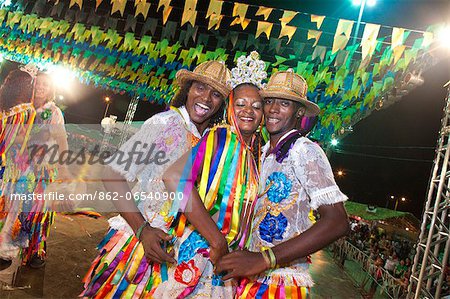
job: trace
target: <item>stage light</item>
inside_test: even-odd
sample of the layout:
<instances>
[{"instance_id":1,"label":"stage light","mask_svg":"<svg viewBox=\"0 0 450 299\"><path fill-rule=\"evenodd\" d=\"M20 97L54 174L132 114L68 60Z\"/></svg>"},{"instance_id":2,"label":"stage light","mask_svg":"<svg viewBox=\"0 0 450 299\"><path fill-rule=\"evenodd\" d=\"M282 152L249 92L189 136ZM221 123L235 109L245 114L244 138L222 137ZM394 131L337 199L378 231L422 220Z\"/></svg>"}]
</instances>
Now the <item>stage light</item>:
<instances>
[{"instance_id":1,"label":"stage light","mask_svg":"<svg viewBox=\"0 0 450 299\"><path fill-rule=\"evenodd\" d=\"M6 7L11 5L11 0L0 0L0 7Z\"/></svg>"},{"instance_id":2,"label":"stage light","mask_svg":"<svg viewBox=\"0 0 450 299\"><path fill-rule=\"evenodd\" d=\"M352 0L352 4L355 6L360 6L362 4L362 0Z\"/></svg>"},{"instance_id":3,"label":"stage light","mask_svg":"<svg viewBox=\"0 0 450 299\"><path fill-rule=\"evenodd\" d=\"M366 2L368 6L375 6L376 4L376 0L367 0L367 2Z\"/></svg>"},{"instance_id":4,"label":"stage light","mask_svg":"<svg viewBox=\"0 0 450 299\"><path fill-rule=\"evenodd\" d=\"M333 146L337 146L338 144L338 140L334 138L331 140L331 145Z\"/></svg>"},{"instance_id":5,"label":"stage light","mask_svg":"<svg viewBox=\"0 0 450 299\"><path fill-rule=\"evenodd\" d=\"M48 68L48 72L52 78L56 88L69 90L75 78L76 78L74 72L73 72L69 69L62 66L56 65L57 66L52 66Z\"/></svg>"},{"instance_id":6,"label":"stage light","mask_svg":"<svg viewBox=\"0 0 450 299\"><path fill-rule=\"evenodd\" d=\"M450 49L450 25L445 25L447 26L443 26L439 31L438 30L437 37L442 46L446 47L446 48Z\"/></svg>"}]
</instances>

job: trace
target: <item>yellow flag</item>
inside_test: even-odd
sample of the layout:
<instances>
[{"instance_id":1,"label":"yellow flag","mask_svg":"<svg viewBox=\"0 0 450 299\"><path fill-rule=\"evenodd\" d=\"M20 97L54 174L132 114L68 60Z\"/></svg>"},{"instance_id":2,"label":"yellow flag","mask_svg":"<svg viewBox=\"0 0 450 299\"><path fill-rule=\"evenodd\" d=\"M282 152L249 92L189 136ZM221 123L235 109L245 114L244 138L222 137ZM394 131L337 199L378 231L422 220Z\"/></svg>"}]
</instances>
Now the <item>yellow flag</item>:
<instances>
[{"instance_id":1,"label":"yellow flag","mask_svg":"<svg viewBox=\"0 0 450 299\"><path fill-rule=\"evenodd\" d=\"M82 6L83 0L70 0L69 8L70 8L76 4L78 5L81 10Z\"/></svg>"},{"instance_id":2,"label":"yellow flag","mask_svg":"<svg viewBox=\"0 0 450 299\"><path fill-rule=\"evenodd\" d=\"M170 6L164 6L163 15L163 24L164 26L167 21L169 16L173 8L173 7L169 5Z\"/></svg>"},{"instance_id":3,"label":"yellow flag","mask_svg":"<svg viewBox=\"0 0 450 299\"><path fill-rule=\"evenodd\" d=\"M210 17L212 14L219 15L221 14L222 9L223 1L215 0L211 0L207 11L206 18Z\"/></svg>"},{"instance_id":4,"label":"yellow flag","mask_svg":"<svg viewBox=\"0 0 450 299\"><path fill-rule=\"evenodd\" d=\"M99 6L103 1L104 0L96 0L96 10L97 10ZM59 2L58 0L57 2Z\"/></svg>"},{"instance_id":5,"label":"yellow flag","mask_svg":"<svg viewBox=\"0 0 450 299\"><path fill-rule=\"evenodd\" d=\"M243 29L245 30L248 25L249 24L251 20L246 18L237 17L231 22L230 26L237 25L235 24L240 24L242 28Z\"/></svg>"},{"instance_id":6,"label":"yellow flag","mask_svg":"<svg viewBox=\"0 0 450 299\"><path fill-rule=\"evenodd\" d=\"M403 45L403 41L404 33L405 29L401 28L394 27L392 33L392 39L391 43L392 45L392 49L396 48L398 46Z\"/></svg>"},{"instance_id":7,"label":"yellow flag","mask_svg":"<svg viewBox=\"0 0 450 299\"><path fill-rule=\"evenodd\" d=\"M164 6L165 8L170 6L170 4L171 0L159 0L158 5L157 11L159 11L161 6Z\"/></svg>"},{"instance_id":8,"label":"yellow flag","mask_svg":"<svg viewBox=\"0 0 450 299\"><path fill-rule=\"evenodd\" d=\"M346 19L340 19L338 23L334 38L332 50L332 54L336 53L339 49L340 50L344 49L348 42L350 38L352 29L354 22L355 21L344 20Z\"/></svg>"},{"instance_id":9,"label":"yellow flag","mask_svg":"<svg viewBox=\"0 0 450 299\"><path fill-rule=\"evenodd\" d=\"M365 60L366 57L371 57L377 45L377 38L381 25L366 23L361 43L362 51L362 60Z\"/></svg>"},{"instance_id":10,"label":"yellow flag","mask_svg":"<svg viewBox=\"0 0 450 299\"><path fill-rule=\"evenodd\" d=\"M265 33L268 40L270 38L270 34L273 27L273 23L261 21L258 21L257 24L257 28L255 38L257 38L263 33Z\"/></svg>"},{"instance_id":11,"label":"yellow flag","mask_svg":"<svg viewBox=\"0 0 450 299\"><path fill-rule=\"evenodd\" d=\"M111 15L116 12L119 11L121 13L122 17L123 15L127 0L111 0L112 4Z\"/></svg>"},{"instance_id":12,"label":"yellow flag","mask_svg":"<svg viewBox=\"0 0 450 299\"><path fill-rule=\"evenodd\" d=\"M215 26L215 30L218 30L220 26L221 20L222 20L224 16L223 15L211 14L209 19L208 30Z\"/></svg>"},{"instance_id":13,"label":"yellow flag","mask_svg":"<svg viewBox=\"0 0 450 299\"><path fill-rule=\"evenodd\" d=\"M325 18L325 16L313 15L312 13L311 18L311 22L317 23L316 24L316 28L319 29L320 29L321 26Z\"/></svg>"},{"instance_id":14,"label":"yellow flag","mask_svg":"<svg viewBox=\"0 0 450 299\"><path fill-rule=\"evenodd\" d=\"M344 35L349 39L350 39L354 21L346 20L344 19L340 19L338 23L338 24L335 35Z\"/></svg>"},{"instance_id":15,"label":"yellow flag","mask_svg":"<svg viewBox=\"0 0 450 299\"><path fill-rule=\"evenodd\" d=\"M280 38L284 36L287 36L288 38L288 43L289 43L292 37L295 33L297 29L297 27L293 26L286 25L286 24L282 22L281 25L281 31L279 37Z\"/></svg>"},{"instance_id":16,"label":"yellow flag","mask_svg":"<svg viewBox=\"0 0 450 299\"><path fill-rule=\"evenodd\" d=\"M197 2L197 0L186 0L182 16L181 25L182 27L185 23L189 22L193 26L195 26L195 22L197 14L196 8Z\"/></svg>"},{"instance_id":17,"label":"yellow flag","mask_svg":"<svg viewBox=\"0 0 450 299\"><path fill-rule=\"evenodd\" d=\"M280 18L280 22L282 23L286 23L286 24L290 22L298 13L298 12L293 11L289 11L287 10L283 12L283 16Z\"/></svg>"},{"instance_id":18,"label":"yellow flag","mask_svg":"<svg viewBox=\"0 0 450 299\"><path fill-rule=\"evenodd\" d=\"M424 32L423 34L423 38L422 47L428 47L433 41L433 37L434 37L432 32Z\"/></svg>"},{"instance_id":19,"label":"yellow flag","mask_svg":"<svg viewBox=\"0 0 450 299\"><path fill-rule=\"evenodd\" d=\"M322 31L310 30L308 30L308 34L307 38L308 40L311 39L315 39L315 43L313 45L314 48L317 44L322 34Z\"/></svg>"},{"instance_id":20,"label":"yellow flag","mask_svg":"<svg viewBox=\"0 0 450 299\"><path fill-rule=\"evenodd\" d=\"M234 17L237 16L241 18L242 19L244 19L248 9L248 5L247 4L235 3L234 4L233 12L232 16Z\"/></svg>"},{"instance_id":21,"label":"yellow flag","mask_svg":"<svg viewBox=\"0 0 450 299\"><path fill-rule=\"evenodd\" d=\"M273 8L269 8L261 6L258 9L258 10L255 15L256 16L260 16L260 15L264 16L264 20L267 21L268 18L273 10Z\"/></svg>"},{"instance_id":22,"label":"yellow flag","mask_svg":"<svg viewBox=\"0 0 450 299\"><path fill-rule=\"evenodd\" d=\"M349 40L345 35L335 35L334 38L332 50L332 54L336 53L339 50L343 50L347 44Z\"/></svg>"},{"instance_id":23,"label":"yellow flag","mask_svg":"<svg viewBox=\"0 0 450 299\"><path fill-rule=\"evenodd\" d=\"M146 2L145 0L135 0L135 8L136 6L135 17L136 17L140 14L142 14L145 20L147 18L148 12L151 4Z\"/></svg>"},{"instance_id":24,"label":"yellow flag","mask_svg":"<svg viewBox=\"0 0 450 299\"><path fill-rule=\"evenodd\" d=\"M399 45L393 49L394 62L392 63L396 64L401 57L406 47L405 45Z\"/></svg>"}]
</instances>

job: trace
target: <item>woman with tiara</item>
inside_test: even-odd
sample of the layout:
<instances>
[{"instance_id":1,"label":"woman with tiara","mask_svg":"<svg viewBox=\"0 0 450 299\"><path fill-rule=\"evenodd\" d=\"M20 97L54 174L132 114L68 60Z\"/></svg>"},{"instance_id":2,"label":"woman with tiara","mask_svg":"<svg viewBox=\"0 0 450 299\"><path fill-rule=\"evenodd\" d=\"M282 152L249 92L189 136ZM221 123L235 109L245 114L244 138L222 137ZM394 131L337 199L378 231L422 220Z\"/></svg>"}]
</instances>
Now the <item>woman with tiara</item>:
<instances>
[{"instance_id":1,"label":"woman with tiara","mask_svg":"<svg viewBox=\"0 0 450 299\"><path fill-rule=\"evenodd\" d=\"M248 57L242 56L237 60L237 67L232 69L232 76L230 83L233 89L228 99L227 117L229 124L222 124L212 129L199 143L190 154L183 157L167 171L164 181L168 190L183 195L183 200L174 203L166 218L175 217L172 223L172 233L176 236L173 249L177 263L168 265L158 265L161 276L161 283L155 288L154 298L233 298L235 291L235 280L222 281L221 275L214 275L214 266L219 259L230 250L243 248L248 234L247 228L251 218L254 201L256 197L258 177L257 158L253 156L257 132L260 128L263 116L262 109L262 100L259 91L262 86L262 80L266 78L265 65L256 52L252 52Z\"/></svg>"}]
</instances>

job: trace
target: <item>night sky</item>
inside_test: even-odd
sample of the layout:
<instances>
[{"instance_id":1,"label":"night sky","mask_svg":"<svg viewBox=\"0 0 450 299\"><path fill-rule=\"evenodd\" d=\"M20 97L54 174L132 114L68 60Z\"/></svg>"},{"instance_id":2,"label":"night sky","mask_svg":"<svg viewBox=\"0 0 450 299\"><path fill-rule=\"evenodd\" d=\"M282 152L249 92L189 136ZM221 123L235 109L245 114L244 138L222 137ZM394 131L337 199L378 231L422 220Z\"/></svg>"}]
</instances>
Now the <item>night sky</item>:
<instances>
[{"instance_id":1,"label":"night sky","mask_svg":"<svg viewBox=\"0 0 450 299\"><path fill-rule=\"evenodd\" d=\"M398 102L387 108L375 112L354 126L354 132L342 139L337 148L347 154L332 153L329 159L335 171L342 169L346 175L336 178L339 186L353 200L385 207L390 195L407 198L407 202L399 203L398 210L411 212L420 218L428 186L437 138L445 102L446 90L442 87L450 78L450 53L446 56L439 56L439 63L422 74L425 79L425 83ZM450 17L450 1L432 0L415 1L411 0L396 1L388 0L378 0L377 6L366 9L362 21L414 29L425 29L430 24L448 21ZM64 92L67 108L65 112L66 121L74 123L99 123L106 107L101 98L108 94L113 100L108 114L117 115L119 120L123 120L127 109L129 97L76 84L70 91ZM357 19L358 9L351 6L351 0L319 1L278 1L247 1L254 4L291 9L338 18ZM134 120L144 120L155 113L161 111L162 107L141 101ZM388 207L393 208L395 203L391 200ZM415 160L411 161L394 160L398 158ZM390 157L388 158L370 157L366 155Z\"/></svg>"}]
</instances>

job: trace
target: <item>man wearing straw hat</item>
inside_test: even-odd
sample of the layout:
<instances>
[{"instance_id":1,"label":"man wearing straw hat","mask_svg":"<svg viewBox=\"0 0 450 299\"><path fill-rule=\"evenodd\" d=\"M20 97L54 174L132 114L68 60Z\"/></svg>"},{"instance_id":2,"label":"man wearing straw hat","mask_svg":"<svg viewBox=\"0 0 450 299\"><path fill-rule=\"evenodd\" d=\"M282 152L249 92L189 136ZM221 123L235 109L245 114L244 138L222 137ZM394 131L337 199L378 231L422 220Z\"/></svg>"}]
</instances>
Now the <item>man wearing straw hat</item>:
<instances>
[{"instance_id":1,"label":"man wearing straw hat","mask_svg":"<svg viewBox=\"0 0 450 299\"><path fill-rule=\"evenodd\" d=\"M138 132L120 148L118 156L123 153L128 157L132 157L132 163L120 163L117 158L110 164L112 171L108 178L103 180L106 190L112 194L116 194L118 199L114 204L121 215L109 219L110 229L99 247L100 251L84 279L84 297L104 297L122 293L124 284L129 283L128 278L131 265L139 265L140 273L139 284L135 292L142 293L148 281L152 279L149 262L175 262L172 256L167 253L163 247L164 242L170 241L172 237L167 233L166 222L163 211L170 209L171 200L162 180L162 176L169 166L195 145L209 126L212 119L217 115L222 114L220 110L230 90L226 82L230 79L230 72L223 62L207 61L197 66L194 71L178 70L176 78L180 89L174 99L170 110L157 114L146 121ZM141 158L151 151L164 152L164 163L147 163ZM124 179L139 182L132 192ZM122 252L133 252L124 257ZM129 194L133 195L132 201Z\"/></svg>"},{"instance_id":2,"label":"man wearing straw hat","mask_svg":"<svg viewBox=\"0 0 450 299\"><path fill-rule=\"evenodd\" d=\"M267 129L270 135L270 140L263 149L262 156L259 197L255 207L252 224L252 231L248 246L249 251L233 252L224 257L217 265L216 272L228 272L224 278L243 278L238 293L238 298L305 298L309 298L310 288L314 285L307 266L310 262L309 255L319 250L348 232L348 222L343 203L347 198L336 185L330 165L322 149L299 132L296 128L299 119L305 116L314 116L319 114L320 108L306 98L307 88L306 80L289 70L273 73L265 90L261 91L264 101L264 112ZM314 223L313 210L318 210L321 219Z\"/></svg>"}]
</instances>

